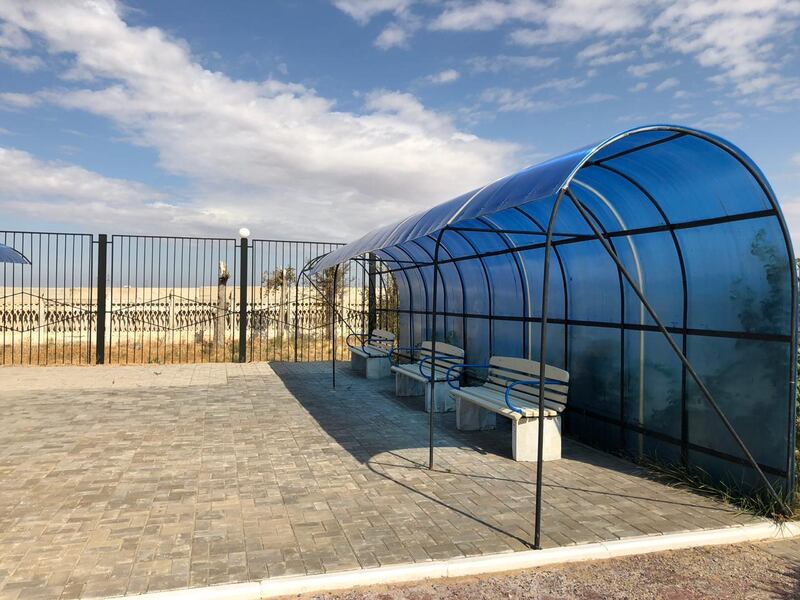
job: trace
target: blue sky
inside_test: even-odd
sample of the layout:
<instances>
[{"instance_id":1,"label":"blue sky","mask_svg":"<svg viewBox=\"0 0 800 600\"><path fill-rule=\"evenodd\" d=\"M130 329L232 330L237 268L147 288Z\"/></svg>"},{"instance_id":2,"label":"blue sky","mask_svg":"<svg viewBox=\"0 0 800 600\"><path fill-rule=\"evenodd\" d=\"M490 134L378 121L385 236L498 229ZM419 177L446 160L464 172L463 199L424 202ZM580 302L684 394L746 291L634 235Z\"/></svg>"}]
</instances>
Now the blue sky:
<instances>
[{"instance_id":1,"label":"blue sky","mask_svg":"<svg viewBox=\"0 0 800 600\"><path fill-rule=\"evenodd\" d=\"M247 225L257 237L347 240L384 223L445 200L529 164L602 139L636 125L670 122L704 128L734 141L762 167L776 191L796 239L800 239L800 0L295 0L203 2L184 0L151 2L0 0L0 228L228 235Z\"/></svg>"}]
</instances>

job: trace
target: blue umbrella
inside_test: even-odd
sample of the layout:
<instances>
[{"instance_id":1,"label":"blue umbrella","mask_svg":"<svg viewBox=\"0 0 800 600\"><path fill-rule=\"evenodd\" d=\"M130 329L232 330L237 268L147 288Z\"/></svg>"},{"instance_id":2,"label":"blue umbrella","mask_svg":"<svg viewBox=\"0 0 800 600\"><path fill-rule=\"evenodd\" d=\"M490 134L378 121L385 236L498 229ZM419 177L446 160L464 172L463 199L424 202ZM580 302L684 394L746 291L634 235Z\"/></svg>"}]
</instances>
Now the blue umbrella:
<instances>
[{"instance_id":1,"label":"blue umbrella","mask_svg":"<svg viewBox=\"0 0 800 600\"><path fill-rule=\"evenodd\" d=\"M16 250L10 247L0 243L0 263L32 264L26 257Z\"/></svg>"}]
</instances>

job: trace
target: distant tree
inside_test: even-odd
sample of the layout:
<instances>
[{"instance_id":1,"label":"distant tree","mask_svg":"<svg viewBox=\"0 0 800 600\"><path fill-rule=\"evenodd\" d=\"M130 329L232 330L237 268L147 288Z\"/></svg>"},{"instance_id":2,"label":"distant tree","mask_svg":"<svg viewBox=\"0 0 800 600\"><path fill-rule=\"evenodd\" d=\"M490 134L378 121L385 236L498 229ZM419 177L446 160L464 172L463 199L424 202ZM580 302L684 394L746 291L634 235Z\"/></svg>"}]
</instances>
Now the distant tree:
<instances>
[{"instance_id":1,"label":"distant tree","mask_svg":"<svg viewBox=\"0 0 800 600\"><path fill-rule=\"evenodd\" d=\"M277 268L271 272L267 271L262 271L261 286L270 290L276 290L282 288L288 288L295 284L296 274L294 267Z\"/></svg>"},{"instance_id":2,"label":"distant tree","mask_svg":"<svg viewBox=\"0 0 800 600\"><path fill-rule=\"evenodd\" d=\"M334 284L336 281L336 303L340 308L344 299L347 265L340 265L337 272L336 266L329 268L315 274L312 278L313 284L319 294L319 304L324 307L325 322L330 322L333 318L334 310L331 304ZM334 274L337 275L334 281Z\"/></svg>"}]
</instances>

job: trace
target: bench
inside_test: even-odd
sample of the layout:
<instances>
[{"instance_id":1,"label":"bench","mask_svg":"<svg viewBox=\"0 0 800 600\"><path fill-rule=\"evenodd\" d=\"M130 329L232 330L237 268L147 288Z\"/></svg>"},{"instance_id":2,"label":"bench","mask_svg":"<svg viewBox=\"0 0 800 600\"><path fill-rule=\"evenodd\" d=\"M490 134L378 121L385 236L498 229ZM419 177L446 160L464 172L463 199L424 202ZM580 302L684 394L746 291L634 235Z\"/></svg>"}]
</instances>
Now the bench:
<instances>
[{"instance_id":1,"label":"bench","mask_svg":"<svg viewBox=\"0 0 800 600\"><path fill-rule=\"evenodd\" d=\"M431 362L432 354L430 341L424 341L418 349L407 350L418 350L419 361L406 364L397 364L391 367L391 371L395 373L396 383L396 395L400 397L407 396L425 396L425 412L431 412ZM455 403L448 393L449 387L445 385L447 373L450 368L462 364L464 359L464 350L458 347L437 341L436 346L436 382L443 384L435 386L435 398L433 402L434 412L452 412L455 407Z\"/></svg>"},{"instance_id":2,"label":"bench","mask_svg":"<svg viewBox=\"0 0 800 600\"><path fill-rule=\"evenodd\" d=\"M494 429L496 415L512 419L512 449L514 459L518 461L536 461L538 452L539 386L540 362L518 358L497 356L491 358L488 365L462 365L462 370L467 367L488 368L488 377L483 385L468 387L455 387L451 377L448 382L450 395L455 399L457 429L464 431ZM545 365L544 438L542 461L561 459L561 414L566 407L569 377L568 372L553 366Z\"/></svg>"},{"instance_id":3,"label":"bench","mask_svg":"<svg viewBox=\"0 0 800 600\"><path fill-rule=\"evenodd\" d=\"M353 371L369 379L375 379L390 376L390 365L389 355L395 344L395 335L391 332L375 328L371 333L350 334L346 341L351 353L351 367Z\"/></svg>"}]
</instances>

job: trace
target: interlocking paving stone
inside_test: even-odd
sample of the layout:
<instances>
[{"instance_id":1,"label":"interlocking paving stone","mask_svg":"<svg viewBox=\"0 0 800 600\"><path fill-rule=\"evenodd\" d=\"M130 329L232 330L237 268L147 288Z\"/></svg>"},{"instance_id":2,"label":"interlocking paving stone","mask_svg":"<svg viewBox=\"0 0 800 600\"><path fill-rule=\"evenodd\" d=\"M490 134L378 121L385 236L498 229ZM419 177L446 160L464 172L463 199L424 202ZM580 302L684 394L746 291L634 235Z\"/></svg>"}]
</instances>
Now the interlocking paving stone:
<instances>
[{"instance_id":1,"label":"interlocking paving stone","mask_svg":"<svg viewBox=\"0 0 800 600\"><path fill-rule=\"evenodd\" d=\"M337 390L331 390L329 363L257 363L127 367L3 368L0 423L0 598L89 598L371 567L527 549L533 531L534 465L510 459L510 431L502 428L492 432L458 433L452 415L436 415L435 470L428 471L428 415L421 410L422 399L394 398L392 380L368 381L353 377L345 365L337 374ZM632 536L739 525L757 520L714 501L646 479L637 466L566 439L563 459L544 465L543 544L553 546L617 539ZM785 553L796 554L796 546L786 545Z\"/></svg>"}]
</instances>

